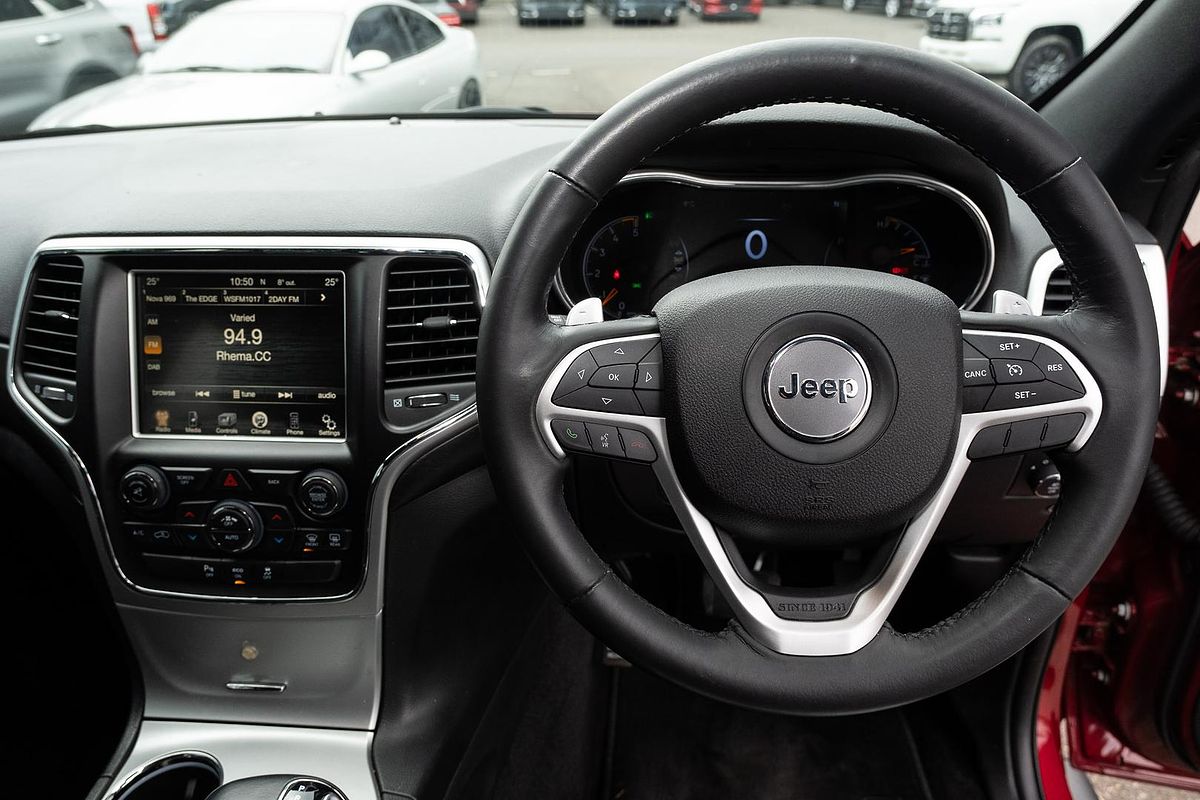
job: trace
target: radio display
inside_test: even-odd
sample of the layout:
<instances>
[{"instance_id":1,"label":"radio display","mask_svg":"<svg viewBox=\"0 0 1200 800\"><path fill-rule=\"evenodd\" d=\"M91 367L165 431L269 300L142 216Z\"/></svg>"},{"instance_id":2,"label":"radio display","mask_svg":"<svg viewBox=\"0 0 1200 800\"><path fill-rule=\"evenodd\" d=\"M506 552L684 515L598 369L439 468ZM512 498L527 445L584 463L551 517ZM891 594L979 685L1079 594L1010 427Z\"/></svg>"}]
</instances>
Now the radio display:
<instances>
[{"instance_id":1,"label":"radio display","mask_svg":"<svg viewBox=\"0 0 1200 800\"><path fill-rule=\"evenodd\" d=\"M134 309L135 431L138 435L191 437L260 437L270 439L345 439L345 273L328 271L173 271L131 272Z\"/></svg>"}]
</instances>

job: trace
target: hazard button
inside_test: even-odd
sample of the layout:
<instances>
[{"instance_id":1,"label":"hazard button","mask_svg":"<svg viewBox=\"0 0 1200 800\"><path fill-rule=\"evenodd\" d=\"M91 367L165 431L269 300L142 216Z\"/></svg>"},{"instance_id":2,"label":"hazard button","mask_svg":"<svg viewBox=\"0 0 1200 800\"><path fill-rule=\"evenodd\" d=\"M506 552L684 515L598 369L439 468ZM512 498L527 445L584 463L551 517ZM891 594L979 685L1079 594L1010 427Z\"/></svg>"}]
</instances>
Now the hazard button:
<instances>
[{"instance_id":1,"label":"hazard button","mask_svg":"<svg viewBox=\"0 0 1200 800\"><path fill-rule=\"evenodd\" d=\"M216 488L224 492L235 493L249 492L252 488L240 471L236 469L223 469L218 474L216 484Z\"/></svg>"}]
</instances>

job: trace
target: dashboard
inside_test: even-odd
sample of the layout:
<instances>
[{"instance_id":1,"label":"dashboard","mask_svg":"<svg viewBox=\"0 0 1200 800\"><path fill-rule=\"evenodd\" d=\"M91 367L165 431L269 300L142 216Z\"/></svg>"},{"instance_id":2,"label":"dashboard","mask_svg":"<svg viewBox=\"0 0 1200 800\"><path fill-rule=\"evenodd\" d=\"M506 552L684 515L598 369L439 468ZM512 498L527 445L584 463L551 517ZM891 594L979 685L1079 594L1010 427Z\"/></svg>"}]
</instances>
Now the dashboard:
<instances>
[{"instance_id":1,"label":"dashboard","mask_svg":"<svg viewBox=\"0 0 1200 800\"><path fill-rule=\"evenodd\" d=\"M983 212L966 194L937 179L906 173L869 173L821 180L733 179L670 171L647 171L630 174L599 206L577 236L559 272L557 290L568 306L586 297L600 298L608 319L648 314L661 297L684 283L715 274L764 266L825 265L882 271L931 285L952 298L961 308L972 308L982 295L991 276L996 255L992 231Z\"/></svg>"}]
</instances>

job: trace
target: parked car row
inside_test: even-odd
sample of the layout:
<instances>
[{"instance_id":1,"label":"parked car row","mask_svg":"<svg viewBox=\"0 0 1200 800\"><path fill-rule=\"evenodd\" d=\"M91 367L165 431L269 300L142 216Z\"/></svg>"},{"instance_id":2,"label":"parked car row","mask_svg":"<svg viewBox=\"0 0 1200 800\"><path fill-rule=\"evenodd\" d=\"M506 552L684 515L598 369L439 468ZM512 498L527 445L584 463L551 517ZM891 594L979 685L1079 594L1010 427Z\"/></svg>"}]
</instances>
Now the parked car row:
<instances>
[{"instance_id":1,"label":"parked car row","mask_svg":"<svg viewBox=\"0 0 1200 800\"><path fill-rule=\"evenodd\" d=\"M200 16L154 52L143 56L138 73L71 97L45 112L30 124L30 130L93 125L119 126L173 124L207 120L433 111L480 105L481 97L476 43L471 33L445 24L424 6L403 0L233 0Z\"/></svg>"}]
</instances>

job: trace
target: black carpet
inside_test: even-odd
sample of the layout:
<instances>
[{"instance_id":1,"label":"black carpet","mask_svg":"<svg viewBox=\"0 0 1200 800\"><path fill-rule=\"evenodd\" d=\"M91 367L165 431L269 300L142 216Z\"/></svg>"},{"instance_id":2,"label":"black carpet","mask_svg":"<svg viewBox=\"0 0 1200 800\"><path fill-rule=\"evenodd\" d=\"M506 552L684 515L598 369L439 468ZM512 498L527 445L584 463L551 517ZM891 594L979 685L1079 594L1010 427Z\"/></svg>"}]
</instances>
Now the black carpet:
<instances>
[{"instance_id":1,"label":"black carpet","mask_svg":"<svg viewBox=\"0 0 1200 800\"><path fill-rule=\"evenodd\" d=\"M797 718L742 710L694 695L642 672L622 669L611 796L623 800L742 800L935 800L905 717L900 710L846 718Z\"/></svg>"}]
</instances>

